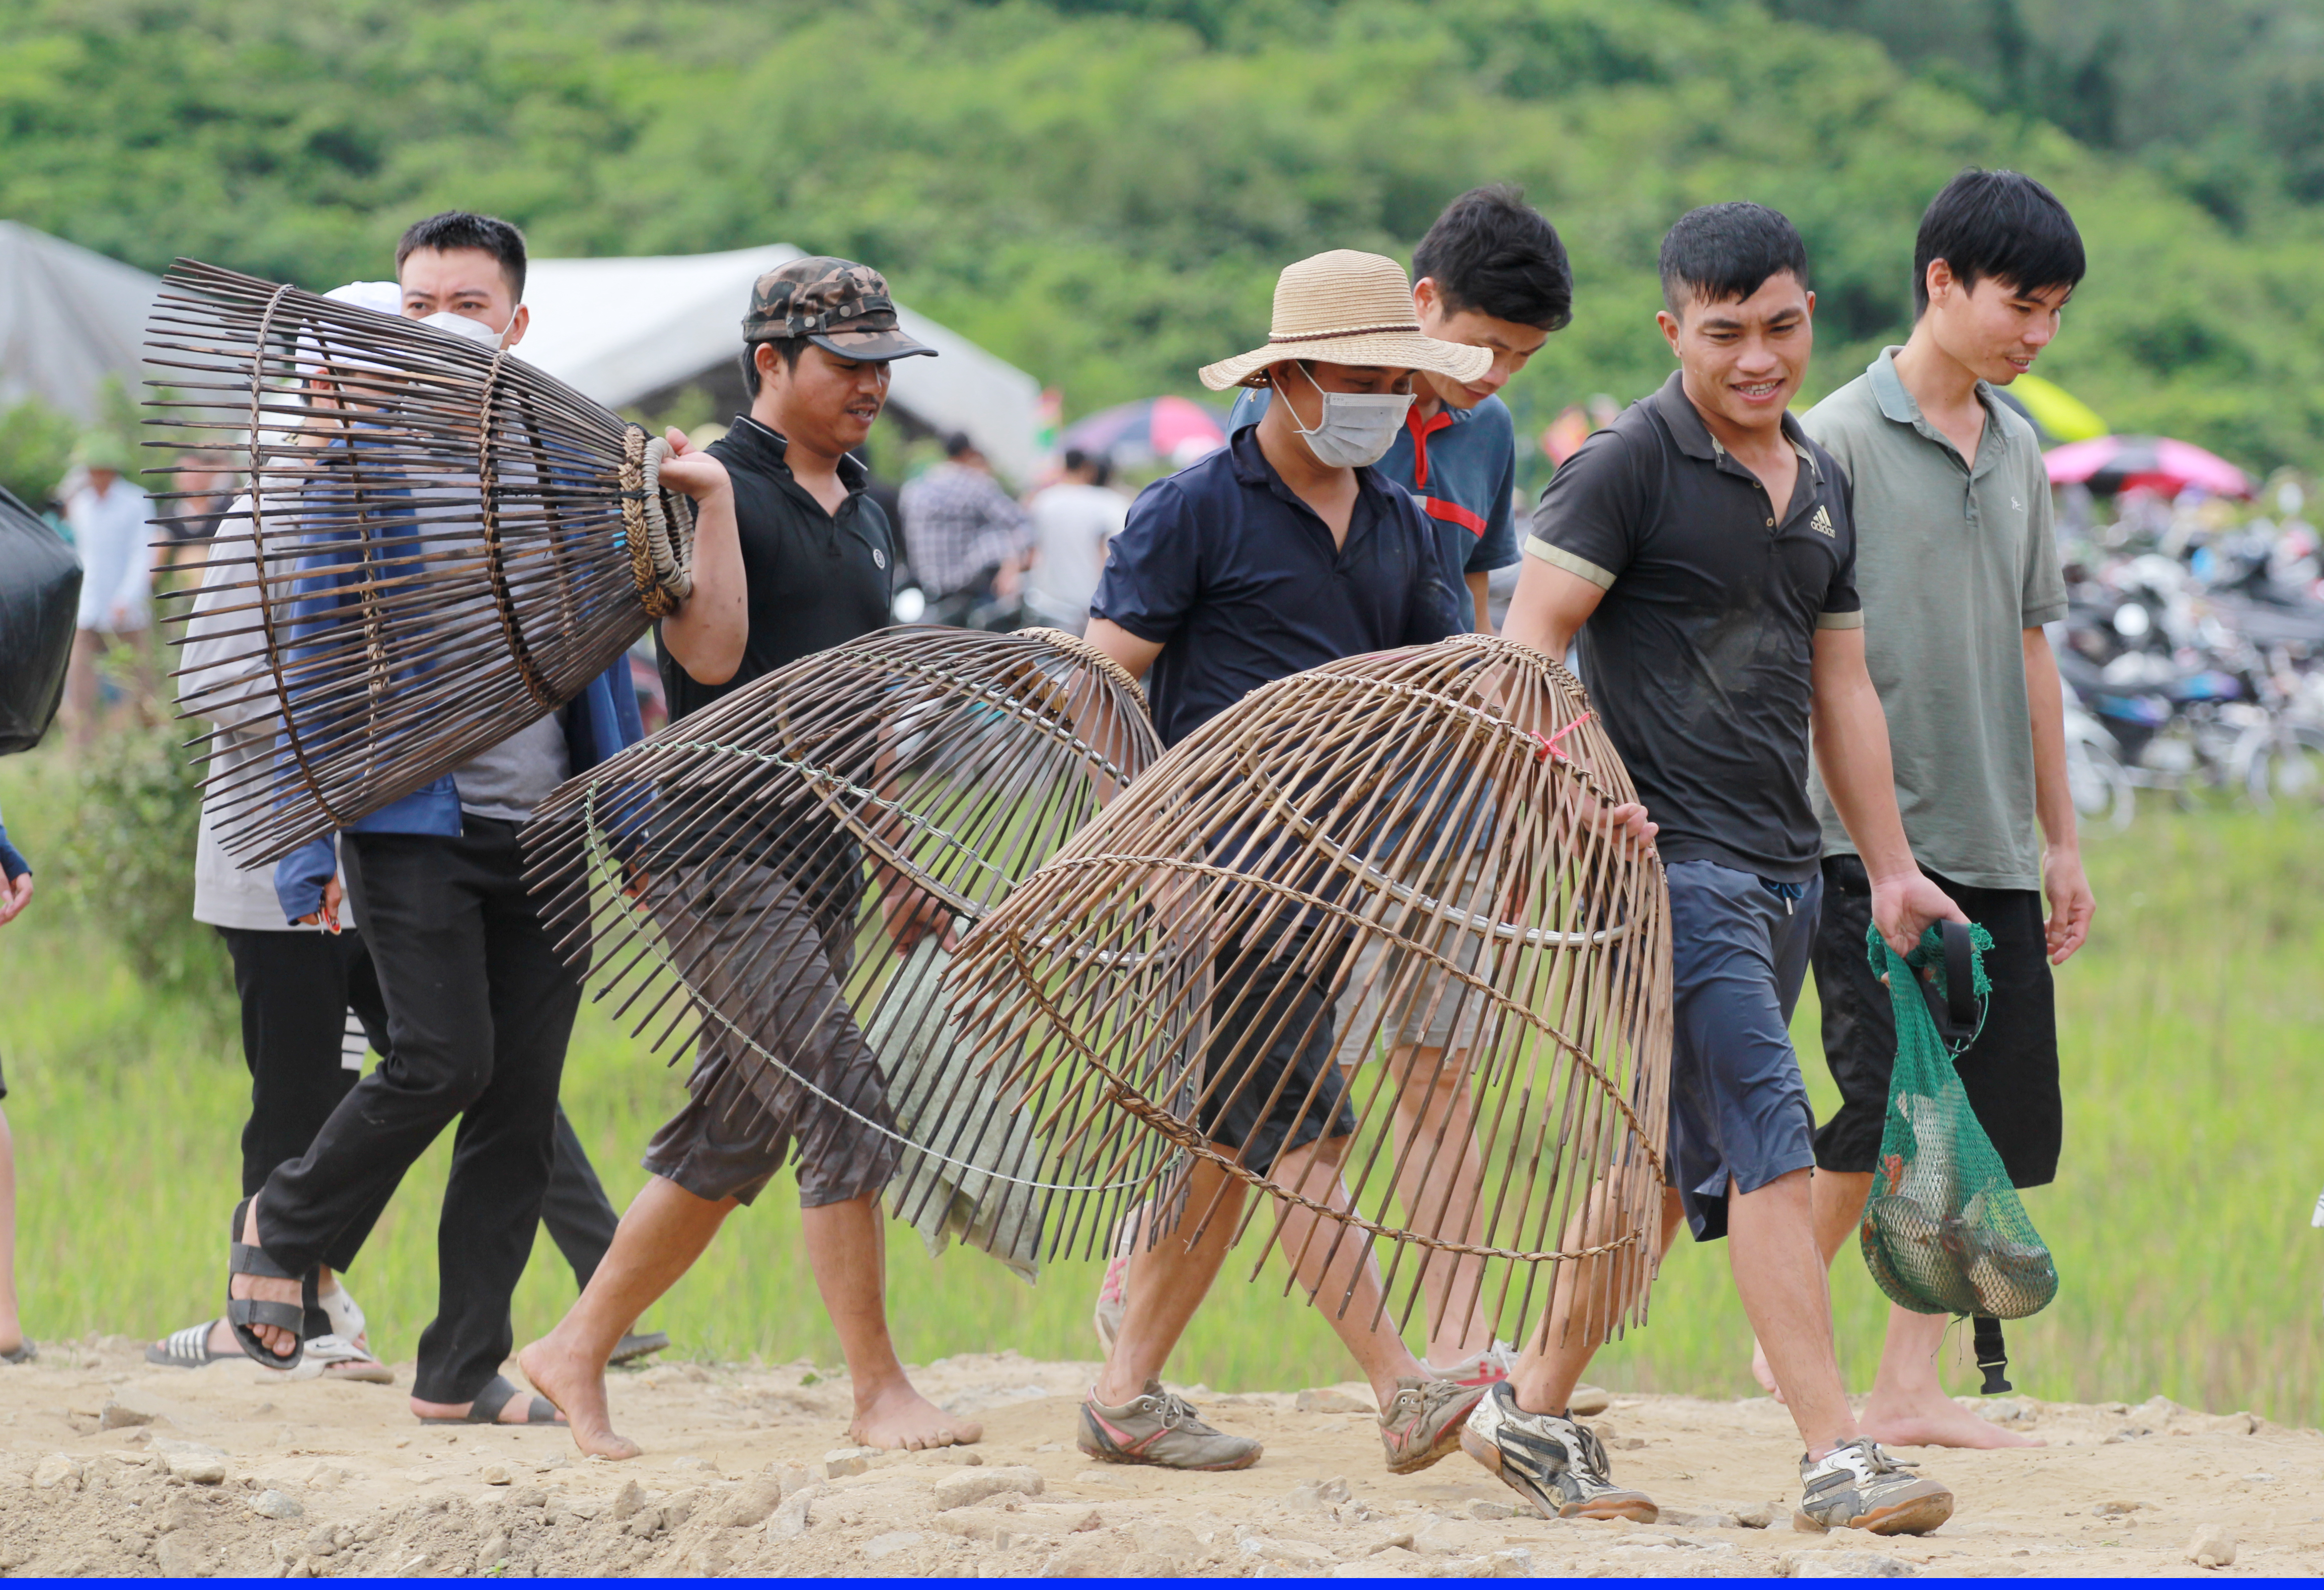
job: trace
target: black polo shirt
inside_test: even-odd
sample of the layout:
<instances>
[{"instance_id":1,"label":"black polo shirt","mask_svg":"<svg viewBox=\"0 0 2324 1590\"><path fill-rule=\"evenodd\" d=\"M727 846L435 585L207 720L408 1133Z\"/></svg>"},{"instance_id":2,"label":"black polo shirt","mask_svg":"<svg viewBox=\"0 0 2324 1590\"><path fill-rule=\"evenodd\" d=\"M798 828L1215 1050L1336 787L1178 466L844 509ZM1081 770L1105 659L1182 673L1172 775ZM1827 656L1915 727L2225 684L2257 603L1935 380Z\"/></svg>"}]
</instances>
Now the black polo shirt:
<instances>
[{"instance_id":1,"label":"black polo shirt","mask_svg":"<svg viewBox=\"0 0 2324 1590\"><path fill-rule=\"evenodd\" d=\"M1661 826L1656 846L1667 862L1704 859L1775 881L1804 882L1817 874L1821 836L1807 798L1812 649L1816 630L1860 626L1850 484L1837 463L1785 414L1782 427L1802 460L1791 501L1778 513L1757 477L1717 443L1674 374L1657 393L1633 405L1558 469L1540 502L1526 550L1606 590L1579 639L1582 675L1651 819Z\"/></svg>"},{"instance_id":2,"label":"black polo shirt","mask_svg":"<svg viewBox=\"0 0 2324 1590\"><path fill-rule=\"evenodd\" d=\"M707 450L727 468L733 488L741 554L746 578L748 631L742 660L731 681L706 685L690 676L655 636L659 667L673 721L777 668L890 624L894 542L886 515L866 492L867 472L853 455L842 457L837 472L849 494L835 517L797 482L787 466L785 438L745 415Z\"/></svg>"},{"instance_id":3,"label":"black polo shirt","mask_svg":"<svg viewBox=\"0 0 2324 1590\"><path fill-rule=\"evenodd\" d=\"M1444 570L1435 529L1409 494L1368 468L1356 469L1358 491L1344 546L1336 547L1324 521L1285 484L1261 453L1255 427L1245 427L1224 449L1148 487L1130 508L1125 528L1113 540L1090 611L1164 648L1146 683L1161 742L1171 746L1259 685L1344 657L1443 639L1465 629L1450 593L1462 585L1458 570Z\"/></svg>"}]
</instances>

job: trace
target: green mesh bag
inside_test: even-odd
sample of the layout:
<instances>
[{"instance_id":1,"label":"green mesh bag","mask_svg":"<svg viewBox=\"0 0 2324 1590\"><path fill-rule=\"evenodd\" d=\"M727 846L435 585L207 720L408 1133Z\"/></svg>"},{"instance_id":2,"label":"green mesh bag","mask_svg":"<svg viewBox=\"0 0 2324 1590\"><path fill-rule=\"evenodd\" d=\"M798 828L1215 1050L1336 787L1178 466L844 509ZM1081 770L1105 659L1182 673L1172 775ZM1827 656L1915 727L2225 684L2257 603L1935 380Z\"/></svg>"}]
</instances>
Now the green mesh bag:
<instances>
[{"instance_id":1,"label":"green mesh bag","mask_svg":"<svg viewBox=\"0 0 2324 1590\"><path fill-rule=\"evenodd\" d=\"M1870 960L1889 988L1898 1043L1879 1161L1860 1231L1863 1255L1876 1283L1897 1304L1911 1310L2006 1319L2031 1316L2052 1301L2059 1284L2052 1255L2029 1219L1997 1151L1973 1112L1952 1062L1980 1030L1991 988L1981 960L1993 942L1982 926L1941 924L1930 928L1910 955L1899 958L1874 928L1867 934Z\"/></svg>"}]
</instances>

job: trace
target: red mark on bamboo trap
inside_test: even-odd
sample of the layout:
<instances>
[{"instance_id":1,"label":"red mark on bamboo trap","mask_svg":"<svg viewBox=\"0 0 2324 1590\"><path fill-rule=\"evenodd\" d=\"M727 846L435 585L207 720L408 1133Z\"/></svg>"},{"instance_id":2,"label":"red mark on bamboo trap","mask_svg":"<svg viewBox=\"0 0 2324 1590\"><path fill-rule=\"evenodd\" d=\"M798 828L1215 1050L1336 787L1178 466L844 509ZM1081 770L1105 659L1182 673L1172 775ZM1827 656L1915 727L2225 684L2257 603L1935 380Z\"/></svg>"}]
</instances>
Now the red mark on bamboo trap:
<instances>
[{"instance_id":1,"label":"red mark on bamboo trap","mask_svg":"<svg viewBox=\"0 0 2324 1590\"><path fill-rule=\"evenodd\" d=\"M1571 759L1559 748L1559 741L1586 722L1595 714L1591 712L1585 712L1545 739L1536 731L1532 735L1541 746L1536 756L1537 761L1554 758L1561 762L1571 764Z\"/></svg>"}]
</instances>

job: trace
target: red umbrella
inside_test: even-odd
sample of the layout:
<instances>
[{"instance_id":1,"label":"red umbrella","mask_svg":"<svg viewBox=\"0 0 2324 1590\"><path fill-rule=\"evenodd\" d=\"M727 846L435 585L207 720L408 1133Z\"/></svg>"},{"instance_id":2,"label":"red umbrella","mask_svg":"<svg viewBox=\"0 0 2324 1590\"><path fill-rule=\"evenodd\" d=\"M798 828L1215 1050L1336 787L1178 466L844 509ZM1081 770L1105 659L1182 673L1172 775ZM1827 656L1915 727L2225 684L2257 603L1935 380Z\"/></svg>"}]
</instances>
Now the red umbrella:
<instances>
[{"instance_id":1,"label":"red umbrella","mask_svg":"<svg viewBox=\"0 0 2324 1590\"><path fill-rule=\"evenodd\" d=\"M2172 497L2191 485L2215 496L2250 498L2255 492L2244 471L2194 444L2166 437L2107 435L2052 448L2044 456L2049 480L2053 484L2085 483L2097 492L2109 493L2143 486Z\"/></svg>"}]
</instances>

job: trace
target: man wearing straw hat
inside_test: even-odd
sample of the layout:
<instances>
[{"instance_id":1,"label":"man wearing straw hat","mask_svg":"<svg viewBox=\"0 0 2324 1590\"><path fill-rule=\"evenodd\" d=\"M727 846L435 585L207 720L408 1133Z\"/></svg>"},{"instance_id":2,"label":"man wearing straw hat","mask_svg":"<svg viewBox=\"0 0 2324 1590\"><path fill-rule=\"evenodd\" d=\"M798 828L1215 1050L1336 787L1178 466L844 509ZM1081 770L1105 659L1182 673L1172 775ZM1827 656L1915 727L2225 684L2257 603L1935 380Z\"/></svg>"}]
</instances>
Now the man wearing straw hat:
<instances>
[{"instance_id":1,"label":"man wearing straw hat","mask_svg":"<svg viewBox=\"0 0 2324 1590\"><path fill-rule=\"evenodd\" d=\"M1443 342L1422 334L1403 267L1379 255L1335 250L1288 266L1279 278L1267 345L1200 372L1211 390L1266 384L1276 400L1222 450L1148 489L1133 507L1092 603L1088 639L1148 684L1163 743L1173 745L1258 685L1346 656L1439 640L1467 628L1436 531L1413 499L1371 469L1404 428L1416 372L1473 383L1492 367L1493 350ZM1196 1160L1182 1207L1201 1213L1199 1231L1156 1234L1148 1218L1130 1265L1119 1331L1081 1412L1080 1448L1100 1460L1206 1470L1243 1468L1259 1460L1260 1443L1213 1429L1158 1378L1171 1351L1213 1281L1237 1227L1247 1185L1206 1160ZM1295 1001L1314 1020L1276 1025L1329 1028L1315 959L1255 948L1232 970L1256 997L1222 993L1213 1004L1230 1014L1213 1049L1231 1054L1218 1068L1250 1073L1204 1109L1204 1126L1222 1153L1340 1209L1349 1202L1337 1169L1356 1128L1329 1043L1277 1036L1256 1053L1252 1005ZM1480 1390L1429 1376L1384 1317L1379 1278L1366 1249L1307 1241L1317 1218L1297 1210L1284 1223L1284 1243L1310 1293L1348 1300L1331 1320L1375 1390L1388 1466L1398 1473L1425 1467L1449 1453Z\"/></svg>"}]
</instances>

